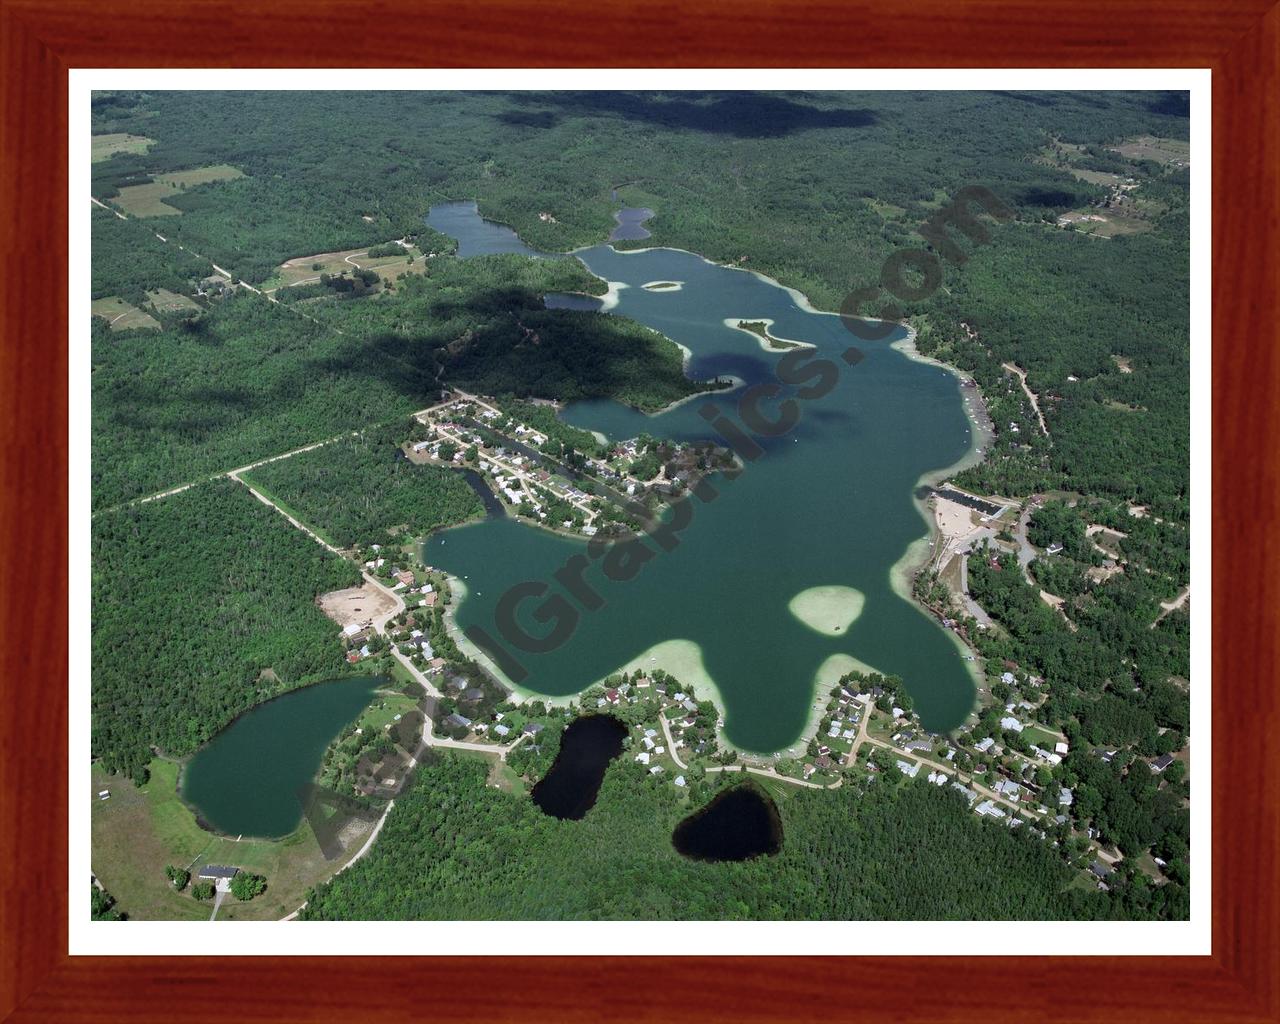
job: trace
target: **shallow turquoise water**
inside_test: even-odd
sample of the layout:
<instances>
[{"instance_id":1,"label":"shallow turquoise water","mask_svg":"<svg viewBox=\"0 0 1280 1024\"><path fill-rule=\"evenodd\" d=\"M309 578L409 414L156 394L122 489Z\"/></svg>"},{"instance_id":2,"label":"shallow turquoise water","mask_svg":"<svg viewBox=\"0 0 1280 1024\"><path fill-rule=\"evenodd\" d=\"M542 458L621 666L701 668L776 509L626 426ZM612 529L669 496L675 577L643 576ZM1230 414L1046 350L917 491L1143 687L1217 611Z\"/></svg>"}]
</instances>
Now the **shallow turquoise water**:
<instances>
[{"instance_id":1,"label":"shallow turquoise water","mask_svg":"<svg viewBox=\"0 0 1280 1024\"><path fill-rule=\"evenodd\" d=\"M691 501L692 518L672 552L656 550L630 580L607 579L598 558L582 574L603 604L588 610L553 575L572 556L586 552L586 545L507 520L481 522L437 535L426 543L427 560L467 579L469 595L457 609L461 627L480 626L496 637L495 608L506 588L523 580L548 584L545 595L522 602L517 618L532 635L545 635L556 620L535 621L534 613L553 594L566 597L557 614L578 616L568 642L545 654L509 649L526 672L522 687L558 696L579 691L663 640L696 641L725 702L727 737L745 750L775 751L793 742L809 719L815 670L830 656L841 652L905 680L926 728L941 732L959 725L972 707L974 688L955 641L929 615L893 591L889 570L927 527L911 495L921 476L952 465L969 451L971 438L957 379L944 370L908 359L884 341L868 342L849 334L839 317L803 311L789 292L752 274L713 265L693 254L663 248L623 254L601 245L575 253L595 275L624 285L613 313L647 324L691 350L687 373L696 380L729 374L749 384L773 380L782 353L763 350L755 337L724 325L724 319L772 320L774 335L816 345L809 359L827 358L839 368L837 384L825 397L800 402L800 423L782 437L757 440L765 451L732 481L712 478L721 495L711 502ZM565 411L565 420L621 439L641 433L676 439L716 437L701 410L714 405L737 423L740 390L696 398L654 417L605 401L577 403ZM867 598L861 616L846 632L826 637L795 620L787 603L805 588L832 584L856 588ZM638 286L651 281L682 281L680 290L647 291ZM853 344L864 356L852 367L840 357ZM455 218L453 229L465 233L468 225Z\"/></svg>"}]
</instances>

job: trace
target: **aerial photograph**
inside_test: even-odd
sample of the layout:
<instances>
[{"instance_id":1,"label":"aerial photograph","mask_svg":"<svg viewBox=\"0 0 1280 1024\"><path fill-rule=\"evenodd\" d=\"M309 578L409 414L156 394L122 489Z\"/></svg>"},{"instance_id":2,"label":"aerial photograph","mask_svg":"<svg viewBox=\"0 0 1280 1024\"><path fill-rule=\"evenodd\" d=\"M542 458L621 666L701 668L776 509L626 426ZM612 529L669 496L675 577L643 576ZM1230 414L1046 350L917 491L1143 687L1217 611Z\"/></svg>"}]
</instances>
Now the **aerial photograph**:
<instances>
[{"instance_id":1,"label":"aerial photograph","mask_svg":"<svg viewBox=\"0 0 1280 1024\"><path fill-rule=\"evenodd\" d=\"M72 803L89 824L93 921L1188 921L1191 907L1191 119L1189 93L1161 91L295 91L94 91L89 206L91 322L81 361L91 394L89 624L87 649L91 775Z\"/></svg>"}]
</instances>

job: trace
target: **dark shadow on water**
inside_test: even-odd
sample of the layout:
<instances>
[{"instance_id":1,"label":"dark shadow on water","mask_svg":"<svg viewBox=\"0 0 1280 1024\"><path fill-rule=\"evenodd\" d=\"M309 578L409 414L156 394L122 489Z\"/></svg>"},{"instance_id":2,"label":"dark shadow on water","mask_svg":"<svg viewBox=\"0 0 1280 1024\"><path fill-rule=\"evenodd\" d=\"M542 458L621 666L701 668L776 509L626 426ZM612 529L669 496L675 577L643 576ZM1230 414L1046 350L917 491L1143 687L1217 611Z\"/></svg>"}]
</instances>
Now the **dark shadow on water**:
<instances>
[{"instance_id":1,"label":"dark shadow on water","mask_svg":"<svg viewBox=\"0 0 1280 1024\"><path fill-rule=\"evenodd\" d=\"M781 849L783 834L781 822L776 806L770 798L750 783L736 786L716 796L706 807L681 821L673 832L673 844L679 853L692 859L711 862L747 860L760 855L774 855Z\"/></svg>"},{"instance_id":2,"label":"dark shadow on water","mask_svg":"<svg viewBox=\"0 0 1280 1024\"><path fill-rule=\"evenodd\" d=\"M576 719L563 733L559 753L550 771L532 790L531 798L544 812L559 819L580 820L595 803L608 763L620 754L627 729L619 720L609 715L592 715Z\"/></svg>"}]
</instances>

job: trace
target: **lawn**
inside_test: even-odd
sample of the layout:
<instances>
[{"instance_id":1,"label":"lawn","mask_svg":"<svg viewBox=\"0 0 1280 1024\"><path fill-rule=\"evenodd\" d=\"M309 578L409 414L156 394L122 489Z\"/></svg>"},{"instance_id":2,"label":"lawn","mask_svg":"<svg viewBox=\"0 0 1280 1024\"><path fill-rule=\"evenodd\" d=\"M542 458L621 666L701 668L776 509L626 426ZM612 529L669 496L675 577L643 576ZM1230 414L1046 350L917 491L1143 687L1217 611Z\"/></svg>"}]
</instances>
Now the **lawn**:
<instances>
[{"instance_id":1,"label":"lawn","mask_svg":"<svg viewBox=\"0 0 1280 1024\"><path fill-rule=\"evenodd\" d=\"M1061 737L1050 732L1038 726L1032 725L1024 729L1022 735L1031 743L1039 746L1052 752L1056 743L1061 742Z\"/></svg>"},{"instance_id":2,"label":"lawn","mask_svg":"<svg viewBox=\"0 0 1280 1024\"><path fill-rule=\"evenodd\" d=\"M142 154L146 152L150 146L154 144L154 140L141 136L132 135L127 133L112 133L92 136L91 147L91 162L95 163L103 161L118 153Z\"/></svg>"},{"instance_id":3,"label":"lawn","mask_svg":"<svg viewBox=\"0 0 1280 1024\"><path fill-rule=\"evenodd\" d=\"M420 690L417 696L408 696L397 690L380 690L376 699L370 704L357 722L357 726L367 731L380 731L397 720L397 716L407 715L417 708L420 697Z\"/></svg>"},{"instance_id":4,"label":"lawn","mask_svg":"<svg viewBox=\"0 0 1280 1024\"><path fill-rule=\"evenodd\" d=\"M151 781L139 790L126 778L108 775L98 764L92 769L92 869L124 913L134 920L207 920L212 905L195 901L188 890L175 892L163 873L166 864L193 870L206 863L231 864L267 877L267 892L247 904L228 897L224 902L217 919L272 920L288 915L304 901L306 889L331 876L342 861L325 861L310 826L304 822L294 834L277 841L235 841L203 831L177 793L178 764L157 759L150 762ZM348 839L346 849L354 854L366 839L369 825L361 825ZM97 791L110 789L110 800L97 800Z\"/></svg>"},{"instance_id":5,"label":"lawn","mask_svg":"<svg viewBox=\"0 0 1280 1024\"><path fill-rule=\"evenodd\" d=\"M114 332L132 329L161 329L161 324L148 314L117 297L107 297L92 301L91 314L106 319Z\"/></svg>"}]
</instances>

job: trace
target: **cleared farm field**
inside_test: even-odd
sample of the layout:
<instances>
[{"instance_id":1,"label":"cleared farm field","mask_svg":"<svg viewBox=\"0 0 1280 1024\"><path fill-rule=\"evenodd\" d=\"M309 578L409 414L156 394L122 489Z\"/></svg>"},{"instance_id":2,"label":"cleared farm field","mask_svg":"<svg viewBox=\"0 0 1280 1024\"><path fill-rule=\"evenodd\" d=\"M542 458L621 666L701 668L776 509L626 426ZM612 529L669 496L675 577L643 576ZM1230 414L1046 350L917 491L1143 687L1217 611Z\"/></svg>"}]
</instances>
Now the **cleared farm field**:
<instances>
[{"instance_id":1,"label":"cleared farm field","mask_svg":"<svg viewBox=\"0 0 1280 1024\"><path fill-rule=\"evenodd\" d=\"M146 137L133 135L126 133L111 133L92 136L91 149L91 162L96 163L106 160L117 153L144 154L155 141Z\"/></svg>"},{"instance_id":2,"label":"cleared farm field","mask_svg":"<svg viewBox=\"0 0 1280 1024\"><path fill-rule=\"evenodd\" d=\"M219 181L229 180L244 177L243 172L230 165L223 164L206 167L154 175L155 181L171 185L178 189Z\"/></svg>"},{"instance_id":3,"label":"cleared farm field","mask_svg":"<svg viewBox=\"0 0 1280 1024\"><path fill-rule=\"evenodd\" d=\"M173 312L186 309L199 310L200 306L188 297L163 288L147 293L151 305L160 312Z\"/></svg>"},{"instance_id":4,"label":"cleared farm field","mask_svg":"<svg viewBox=\"0 0 1280 1024\"><path fill-rule=\"evenodd\" d=\"M1178 163L1184 165L1190 165L1190 145L1189 141L1149 136L1141 136L1110 148L1128 159L1150 160L1167 164Z\"/></svg>"},{"instance_id":5,"label":"cleared farm field","mask_svg":"<svg viewBox=\"0 0 1280 1024\"><path fill-rule=\"evenodd\" d=\"M161 324L148 314L117 297L107 297L92 301L91 310L93 315L106 319L113 331L144 328L149 329L161 329Z\"/></svg>"},{"instance_id":6,"label":"cleared farm field","mask_svg":"<svg viewBox=\"0 0 1280 1024\"><path fill-rule=\"evenodd\" d=\"M345 273L349 275L357 270L373 270L394 280L408 273L424 273L427 261L419 249L411 247L393 255L369 257L369 248L319 254L291 259L280 266L270 280L263 285L263 289L269 292L298 285L317 282L322 274L336 276ZM408 263L409 255L413 255L413 264Z\"/></svg>"},{"instance_id":7,"label":"cleared farm field","mask_svg":"<svg viewBox=\"0 0 1280 1024\"><path fill-rule=\"evenodd\" d=\"M120 188L118 195L110 199L111 203L121 209L130 216L145 217L180 215L182 211L163 202L164 198L177 194L179 190L171 186L158 182L152 182L143 185L127 186Z\"/></svg>"},{"instance_id":8,"label":"cleared farm field","mask_svg":"<svg viewBox=\"0 0 1280 1024\"><path fill-rule=\"evenodd\" d=\"M233 167L225 164L157 175L150 183L122 187L111 201L129 215L141 217L180 215L182 211L164 201L190 187L242 177L244 173Z\"/></svg>"}]
</instances>

